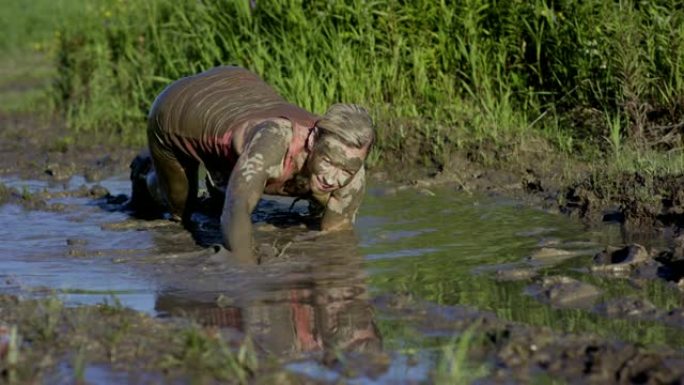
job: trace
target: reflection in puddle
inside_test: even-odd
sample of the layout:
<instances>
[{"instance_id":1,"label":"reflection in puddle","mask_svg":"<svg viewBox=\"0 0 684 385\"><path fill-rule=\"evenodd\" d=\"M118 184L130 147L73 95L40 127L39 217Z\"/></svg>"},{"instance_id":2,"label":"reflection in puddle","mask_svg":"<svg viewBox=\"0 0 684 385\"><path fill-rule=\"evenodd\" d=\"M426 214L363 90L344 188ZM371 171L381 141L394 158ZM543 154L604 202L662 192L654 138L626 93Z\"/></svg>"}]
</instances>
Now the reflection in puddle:
<instances>
[{"instance_id":1,"label":"reflection in puddle","mask_svg":"<svg viewBox=\"0 0 684 385\"><path fill-rule=\"evenodd\" d=\"M332 286L320 285L312 280L308 289L294 288L273 292L266 298L237 306L222 303L225 297L217 297L218 304L192 301L192 293L184 293L186 297L163 293L158 296L155 308L160 313L194 318L204 325L231 328L252 337L260 351L273 354L280 357L312 352L324 352L333 354L333 349L340 349L344 351L381 352L382 340L374 320L374 312L367 299L367 293L363 287Z\"/></svg>"},{"instance_id":2,"label":"reflection in puddle","mask_svg":"<svg viewBox=\"0 0 684 385\"><path fill-rule=\"evenodd\" d=\"M297 263L281 262L270 262L253 271L236 272L218 267L207 273L203 265L188 266L180 273L172 267L161 274L165 289L159 293L154 309L161 315L191 317L206 325L229 328L251 337L259 351L281 357L298 357L318 353L331 357L341 351L350 352L377 353L382 351L382 338L375 321L375 313L369 301L367 278L363 269L364 258L359 254L353 234L333 236L291 246L287 251L293 255L299 255ZM178 274L194 276L198 279L181 283L173 277Z\"/></svg>"}]
</instances>

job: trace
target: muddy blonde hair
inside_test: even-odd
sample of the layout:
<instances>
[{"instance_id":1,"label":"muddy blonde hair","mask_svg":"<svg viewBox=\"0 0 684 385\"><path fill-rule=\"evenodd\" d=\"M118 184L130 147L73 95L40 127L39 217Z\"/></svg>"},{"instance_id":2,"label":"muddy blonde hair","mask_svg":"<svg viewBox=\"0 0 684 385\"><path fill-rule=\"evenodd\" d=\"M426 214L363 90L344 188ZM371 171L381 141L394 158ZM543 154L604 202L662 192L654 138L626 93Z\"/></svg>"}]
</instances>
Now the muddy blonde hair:
<instances>
[{"instance_id":1,"label":"muddy blonde hair","mask_svg":"<svg viewBox=\"0 0 684 385\"><path fill-rule=\"evenodd\" d=\"M339 138L346 144L359 149L369 147L375 141L375 133L372 120L366 109L357 105L351 104L333 104L326 112L322 119L318 121L316 125L320 130L319 136L331 134Z\"/></svg>"}]
</instances>

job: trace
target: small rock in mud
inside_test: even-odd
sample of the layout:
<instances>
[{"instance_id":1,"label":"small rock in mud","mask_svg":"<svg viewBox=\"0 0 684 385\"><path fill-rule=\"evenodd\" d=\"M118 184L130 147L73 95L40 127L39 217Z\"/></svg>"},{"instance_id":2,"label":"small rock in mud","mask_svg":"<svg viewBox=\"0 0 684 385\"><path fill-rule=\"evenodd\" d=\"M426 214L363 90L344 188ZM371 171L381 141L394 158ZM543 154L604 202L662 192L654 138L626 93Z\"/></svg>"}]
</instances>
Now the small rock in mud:
<instances>
[{"instance_id":1,"label":"small rock in mud","mask_svg":"<svg viewBox=\"0 0 684 385\"><path fill-rule=\"evenodd\" d=\"M220 308L226 308L231 306L234 304L234 300L227 296L223 294L219 294L216 299L216 305Z\"/></svg>"},{"instance_id":2,"label":"small rock in mud","mask_svg":"<svg viewBox=\"0 0 684 385\"><path fill-rule=\"evenodd\" d=\"M622 248L618 248L609 246L603 251L594 257L594 262L599 265L612 264L617 264L621 263L626 264L636 264L648 261L650 258L648 251L641 245L635 243Z\"/></svg>"},{"instance_id":3,"label":"small rock in mud","mask_svg":"<svg viewBox=\"0 0 684 385\"><path fill-rule=\"evenodd\" d=\"M96 198L100 198L105 197L110 195L109 191L104 187L98 184L90 188L89 192L88 192L91 197Z\"/></svg>"},{"instance_id":4,"label":"small rock in mud","mask_svg":"<svg viewBox=\"0 0 684 385\"><path fill-rule=\"evenodd\" d=\"M626 264L611 264L607 265L592 266L590 269L591 272L600 274L604 274L621 277L625 277L629 276L632 270L632 265Z\"/></svg>"},{"instance_id":5,"label":"small rock in mud","mask_svg":"<svg viewBox=\"0 0 684 385\"><path fill-rule=\"evenodd\" d=\"M609 317L628 317L651 320L657 318L659 315L659 309L653 304L645 299L634 297L623 297L619 298L615 298L597 305L594 309L599 314Z\"/></svg>"},{"instance_id":6,"label":"small rock in mud","mask_svg":"<svg viewBox=\"0 0 684 385\"><path fill-rule=\"evenodd\" d=\"M67 239L66 240L66 244L70 246L83 246L87 244L89 242L85 239L77 238L69 238Z\"/></svg>"},{"instance_id":7,"label":"small rock in mud","mask_svg":"<svg viewBox=\"0 0 684 385\"><path fill-rule=\"evenodd\" d=\"M525 191L529 193L535 193L544 192L544 187L543 189L542 183L539 177L535 174L533 170L530 169L526 170L526 175L522 177L522 186Z\"/></svg>"},{"instance_id":8,"label":"small rock in mud","mask_svg":"<svg viewBox=\"0 0 684 385\"><path fill-rule=\"evenodd\" d=\"M434 197L436 194L430 190L425 188L423 188L418 191L420 195L426 196L429 197Z\"/></svg>"},{"instance_id":9,"label":"small rock in mud","mask_svg":"<svg viewBox=\"0 0 684 385\"><path fill-rule=\"evenodd\" d=\"M416 299L414 297L412 293L405 291L394 292L392 295L381 295L374 298L374 305L378 308L385 308L395 310L402 310L406 308L410 308L414 303Z\"/></svg>"},{"instance_id":10,"label":"small rock in mud","mask_svg":"<svg viewBox=\"0 0 684 385\"><path fill-rule=\"evenodd\" d=\"M681 228L678 232L682 232L675 237L672 241L673 245L672 250L672 260L675 261L680 261L678 260L684 261L684 233Z\"/></svg>"},{"instance_id":11,"label":"small rock in mud","mask_svg":"<svg viewBox=\"0 0 684 385\"><path fill-rule=\"evenodd\" d=\"M680 288L684 288L684 259L677 255L678 251L674 250L668 250L660 252L655 258L655 259L659 264L657 275L669 281L677 282L677 286Z\"/></svg>"},{"instance_id":12,"label":"small rock in mud","mask_svg":"<svg viewBox=\"0 0 684 385\"><path fill-rule=\"evenodd\" d=\"M55 180L60 181L69 179L74 173L75 165L71 163L67 165L63 165L56 163L52 163L47 165L44 172Z\"/></svg>"},{"instance_id":13,"label":"small rock in mud","mask_svg":"<svg viewBox=\"0 0 684 385\"><path fill-rule=\"evenodd\" d=\"M671 325L679 327L684 327L684 308L675 308L663 314L662 319L665 323Z\"/></svg>"},{"instance_id":14,"label":"small rock in mud","mask_svg":"<svg viewBox=\"0 0 684 385\"><path fill-rule=\"evenodd\" d=\"M540 247L552 247L557 246L561 244L561 240L558 238L545 238L547 239L542 239L536 244ZM527 236L529 235L522 234L522 232L520 236ZM533 234L529 236L533 236L538 234Z\"/></svg>"},{"instance_id":15,"label":"small rock in mud","mask_svg":"<svg viewBox=\"0 0 684 385\"><path fill-rule=\"evenodd\" d=\"M590 306L601 293L599 289L592 285L566 276L553 276L543 278L540 283L533 285L528 288L528 292L541 301L557 307L566 307L581 308Z\"/></svg>"},{"instance_id":16,"label":"small rock in mud","mask_svg":"<svg viewBox=\"0 0 684 385\"><path fill-rule=\"evenodd\" d=\"M527 261L532 262L536 262L544 264L557 263L561 262L565 260L576 256L578 254L576 252L550 247L542 247L534 252L526 258Z\"/></svg>"},{"instance_id":17,"label":"small rock in mud","mask_svg":"<svg viewBox=\"0 0 684 385\"><path fill-rule=\"evenodd\" d=\"M48 210L54 212L63 212L67 210L67 205L63 203L53 203L48 206Z\"/></svg>"},{"instance_id":18,"label":"small rock in mud","mask_svg":"<svg viewBox=\"0 0 684 385\"><path fill-rule=\"evenodd\" d=\"M517 281L530 279L536 277L538 273L537 269L531 268L515 268L513 269L505 269L497 270L496 273L495 279L500 282L513 281Z\"/></svg>"},{"instance_id":19,"label":"small rock in mud","mask_svg":"<svg viewBox=\"0 0 684 385\"><path fill-rule=\"evenodd\" d=\"M98 165L94 167L88 167L84 170L83 175L85 180L90 183L94 182L98 182L105 178L105 176L112 170L105 170L104 167L106 164L99 165L100 161L98 161Z\"/></svg>"},{"instance_id":20,"label":"small rock in mud","mask_svg":"<svg viewBox=\"0 0 684 385\"><path fill-rule=\"evenodd\" d=\"M68 256L73 257L78 257L78 258L82 257L86 257L88 254L88 253L85 249L79 248L72 248L68 250Z\"/></svg>"},{"instance_id":21,"label":"small rock in mud","mask_svg":"<svg viewBox=\"0 0 684 385\"><path fill-rule=\"evenodd\" d=\"M594 260L596 266L592 266L590 270L595 273L601 273L624 276L629 275L633 270L639 266L649 262L651 258L647 250L642 246L638 244L633 244L622 248L608 247L602 252L595 255Z\"/></svg>"},{"instance_id":22,"label":"small rock in mud","mask_svg":"<svg viewBox=\"0 0 684 385\"><path fill-rule=\"evenodd\" d=\"M44 199L39 199L35 196L26 197L22 195L22 206L27 209L32 210L45 210L49 208L48 204Z\"/></svg>"},{"instance_id":23,"label":"small rock in mud","mask_svg":"<svg viewBox=\"0 0 684 385\"><path fill-rule=\"evenodd\" d=\"M410 182L409 185L415 188L428 189L426 188L431 187L438 183L438 182L432 179L417 179Z\"/></svg>"},{"instance_id":24,"label":"small rock in mud","mask_svg":"<svg viewBox=\"0 0 684 385\"><path fill-rule=\"evenodd\" d=\"M72 248L67 251L68 255L72 257L100 257L106 254L101 250L87 250L83 248L79 247L76 248Z\"/></svg>"}]
</instances>

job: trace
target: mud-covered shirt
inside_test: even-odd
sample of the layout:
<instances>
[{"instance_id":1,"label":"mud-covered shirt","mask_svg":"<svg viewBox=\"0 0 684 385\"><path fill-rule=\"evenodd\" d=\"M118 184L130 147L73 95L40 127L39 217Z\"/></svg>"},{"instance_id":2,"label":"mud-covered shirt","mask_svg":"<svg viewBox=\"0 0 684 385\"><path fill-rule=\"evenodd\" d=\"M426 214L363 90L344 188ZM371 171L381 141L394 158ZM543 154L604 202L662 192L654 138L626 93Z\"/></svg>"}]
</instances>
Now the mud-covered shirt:
<instances>
[{"instance_id":1,"label":"mud-covered shirt","mask_svg":"<svg viewBox=\"0 0 684 385\"><path fill-rule=\"evenodd\" d=\"M148 118L148 136L150 141L154 140L176 156L190 157L203 163L216 187L225 188L232 171L254 128L264 121L281 118L290 121L290 146L283 160L283 172L268 184L266 192L288 195L299 195L303 193L298 185L303 182L293 177L291 161L303 150L307 134L314 126L319 117L285 100L277 92L254 73L240 67L224 66L215 68L196 75L180 79L169 86L156 98Z\"/></svg>"}]
</instances>

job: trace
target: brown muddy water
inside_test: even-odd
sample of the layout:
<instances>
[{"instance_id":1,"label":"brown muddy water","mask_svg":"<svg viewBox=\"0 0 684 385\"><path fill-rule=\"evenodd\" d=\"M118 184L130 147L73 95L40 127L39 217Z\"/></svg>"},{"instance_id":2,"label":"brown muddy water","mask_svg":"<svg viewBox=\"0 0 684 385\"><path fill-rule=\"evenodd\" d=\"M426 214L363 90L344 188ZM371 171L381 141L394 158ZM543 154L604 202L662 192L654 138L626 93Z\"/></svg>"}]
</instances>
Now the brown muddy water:
<instances>
[{"instance_id":1,"label":"brown muddy water","mask_svg":"<svg viewBox=\"0 0 684 385\"><path fill-rule=\"evenodd\" d=\"M125 176L98 182L112 194L100 200L69 193L88 183L78 177L60 184L4 178L1 182L26 194L51 195L43 209L33 209L11 202L0 206L0 257L0 292L28 298L56 295L70 306L115 302L161 319L188 319L241 336L250 335L259 352L285 359L284 369L317 383L348 383L369 384L441 382L435 372L444 371L445 346L453 345L454 338L470 332L472 324L491 326L484 332L495 346L505 333L527 336L527 354L507 353L511 343L493 353L475 354L472 379L481 376L499 381L510 375L522 382L526 377L515 374L520 360L532 377L557 373L531 356L540 335L563 341L597 338L604 344L577 342L578 350L587 351L589 345L619 351L628 345L683 354L684 325L676 315L683 304L680 289L666 281L643 275L596 273L594 257L608 246L623 243L617 225L591 231L571 219L504 198L460 192L451 187L409 188L376 185L370 188L358 217L354 233L320 236L308 230L307 204L298 201L288 213L292 200L269 197L261 201L253 217L258 223L255 234L263 262L259 267L239 268L230 263L221 249L212 245L220 242L218 219L202 214L195 214L196 227L192 233L169 221L136 219L116 209L130 189ZM104 366L91 365L84 371L87 383L128 383L131 378ZM353 375L324 364L340 352L352 352L345 360L357 369ZM383 353L382 363L355 362L353 352ZM573 383L572 370L557 370L565 381ZM645 246L657 249L660 241L654 240ZM584 357L578 365L588 374Z\"/></svg>"}]
</instances>

